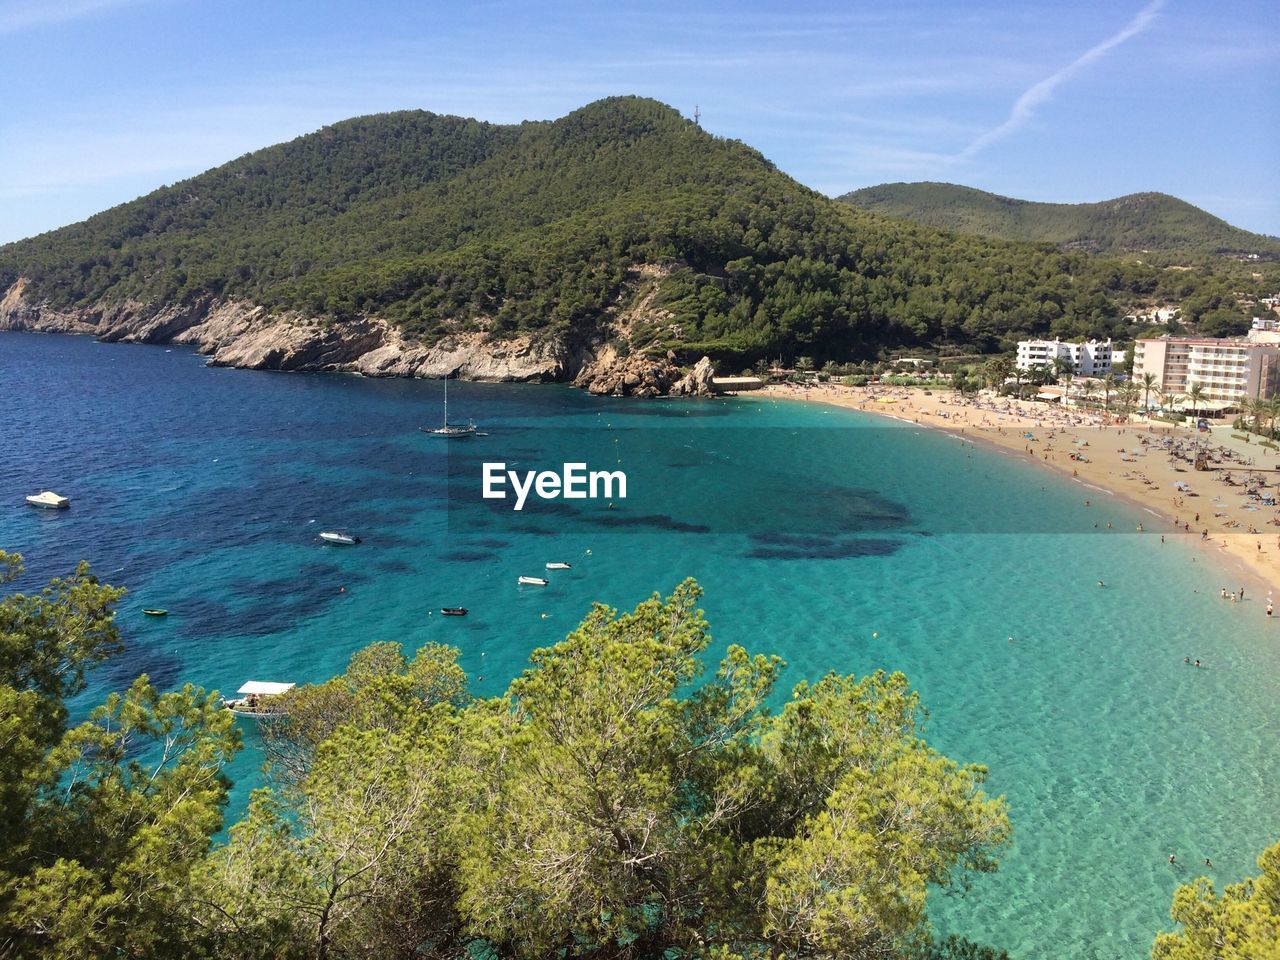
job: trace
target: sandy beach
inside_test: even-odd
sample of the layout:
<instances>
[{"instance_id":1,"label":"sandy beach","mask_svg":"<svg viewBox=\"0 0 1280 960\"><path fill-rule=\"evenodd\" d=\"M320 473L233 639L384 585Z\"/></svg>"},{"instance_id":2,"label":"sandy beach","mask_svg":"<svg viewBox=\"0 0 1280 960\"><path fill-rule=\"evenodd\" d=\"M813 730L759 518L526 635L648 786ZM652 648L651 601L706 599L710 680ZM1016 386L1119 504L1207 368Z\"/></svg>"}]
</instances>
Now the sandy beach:
<instances>
[{"instance_id":1,"label":"sandy beach","mask_svg":"<svg viewBox=\"0 0 1280 960\"><path fill-rule=\"evenodd\" d=\"M1206 572L1206 584L1215 591L1247 589L1249 599L1266 600L1280 570L1280 453L1233 437L1230 424L1215 424L1211 431L1137 418L1127 422L1104 421L1097 413L984 394L966 399L949 390L873 386L861 388L827 384L810 386L772 385L763 392L772 397L846 407L944 430L968 442L984 443L1065 475L1081 484L1081 506L1091 508L1109 496L1120 497L1146 510L1152 518L1140 532L1150 535L1155 545L1180 536L1214 559L1214 573ZM1194 469L1196 447L1209 450L1208 470ZM1266 602L1258 604L1259 616L1266 616Z\"/></svg>"}]
</instances>

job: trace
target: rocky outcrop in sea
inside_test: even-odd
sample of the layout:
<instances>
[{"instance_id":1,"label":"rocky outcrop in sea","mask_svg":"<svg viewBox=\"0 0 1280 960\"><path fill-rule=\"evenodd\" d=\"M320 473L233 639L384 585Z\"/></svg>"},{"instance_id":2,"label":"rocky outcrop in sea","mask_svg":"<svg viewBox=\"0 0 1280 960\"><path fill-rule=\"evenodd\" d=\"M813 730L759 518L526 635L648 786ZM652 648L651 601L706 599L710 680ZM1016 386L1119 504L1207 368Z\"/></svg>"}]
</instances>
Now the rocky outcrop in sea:
<instances>
[{"instance_id":1,"label":"rocky outcrop in sea","mask_svg":"<svg viewBox=\"0 0 1280 960\"><path fill-rule=\"evenodd\" d=\"M649 398L663 396L711 396L714 392L711 382L713 371L710 359L704 356L689 373L683 373L676 364L674 354L669 353L664 357L655 357L638 354L624 356L606 355L585 366L572 382L574 386L585 388L590 394Z\"/></svg>"}]
</instances>

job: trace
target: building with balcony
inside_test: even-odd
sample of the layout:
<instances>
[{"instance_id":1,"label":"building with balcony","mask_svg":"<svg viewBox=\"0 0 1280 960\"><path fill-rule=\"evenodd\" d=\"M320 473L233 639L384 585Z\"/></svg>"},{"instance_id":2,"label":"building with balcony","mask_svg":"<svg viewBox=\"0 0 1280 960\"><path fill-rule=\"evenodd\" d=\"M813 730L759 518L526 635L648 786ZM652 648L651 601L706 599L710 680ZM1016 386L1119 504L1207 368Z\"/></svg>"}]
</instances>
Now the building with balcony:
<instances>
[{"instance_id":1,"label":"building with balcony","mask_svg":"<svg viewBox=\"0 0 1280 960\"><path fill-rule=\"evenodd\" d=\"M1074 343L1054 339L1020 341L1017 348L1016 367L1021 370L1031 370L1039 367L1052 366L1057 358L1070 362L1073 374L1088 377L1104 377L1112 371L1113 353L1111 340Z\"/></svg>"},{"instance_id":2,"label":"building with balcony","mask_svg":"<svg viewBox=\"0 0 1280 960\"><path fill-rule=\"evenodd\" d=\"M1144 374L1151 373L1164 392L1185 397L1195 385L1200 387L1203 397L1198 406L1205 411L1222 412L1238 410L1244 400L1274 397L1280 390L1280 338L1221 339L1181 337L1136 340L1134 347L1133 379L1141 383Z\"/></svg>"}]
</instances>

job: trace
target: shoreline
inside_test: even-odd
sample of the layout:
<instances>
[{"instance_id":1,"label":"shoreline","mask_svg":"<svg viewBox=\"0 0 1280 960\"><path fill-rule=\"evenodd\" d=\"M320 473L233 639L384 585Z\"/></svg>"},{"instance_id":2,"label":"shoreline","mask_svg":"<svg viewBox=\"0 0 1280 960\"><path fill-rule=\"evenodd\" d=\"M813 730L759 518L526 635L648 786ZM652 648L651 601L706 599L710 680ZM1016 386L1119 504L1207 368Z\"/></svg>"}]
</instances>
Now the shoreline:
<instances>
[{"instance_id":1,"label":"shoreline","mask_svg":"<svg viewBox=\"0 0 1280 960\"><path fill-rule=\"evenodd\" d=\"M1038 465L1085 488L1114 498L1153 516L1153 523L1141 532L1173 538L1198 548L1224 576L1243 577L1249 600L1266 598L1280 574L1280 506L1266 506L1256 499L1244 504L1249 474L1262 481L1260 489L1280 502L1280 453L1232 439L1230 426L1217 425L1208 436L1181 425L1140 421L1126 423L1104 422L1097 415L1072 409L1062 410L1008 398L961 400L953 391L921 388L770 385L759 393L763 397L839 407L941 431L951 437ZM1222 452L1223 461L1201 472L1167 454L1201 441ZM1213 589L1237 589L1241 583L1213 584ZM1175 482L1188 485L1185 493L1174 487Z\"/></svg>"}]
</instances>

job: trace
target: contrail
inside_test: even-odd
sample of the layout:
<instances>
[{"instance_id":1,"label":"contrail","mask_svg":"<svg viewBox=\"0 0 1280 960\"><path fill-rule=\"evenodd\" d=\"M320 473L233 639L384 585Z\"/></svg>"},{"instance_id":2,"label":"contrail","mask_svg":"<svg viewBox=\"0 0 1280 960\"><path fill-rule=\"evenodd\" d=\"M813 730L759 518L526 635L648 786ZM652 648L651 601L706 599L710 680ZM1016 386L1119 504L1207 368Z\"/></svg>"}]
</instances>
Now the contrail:
<instances>
[{"instance_id":1,"label":"contrail","mask_svg":"<svg viewBox=\"0 0 1280 960\"><path fill-rule=\"evenodd\" d=\"M0 35L15 33L28 29L74 21L95 14L109 12L119 7L130 6L147 0L38 0L14 0L7 2L0 0Z\"/></svg>"},{"instance_id":2,"label":"contrail","mask_svg":"<svg viewBox=\"0 0 1280 960\"><path fill-rule=\"evenodd\" d=\"M1036 110L1050 99L1057 87L1121 44L1146 30L1155 19L1167 0L1152 0L1120 31L1092 47L1069 64L1026 90L1014 104L1007 119L997 127L977 137L951 159L954 163L968 160L992 143L1014 132L1034 116Z\"/></svg>"}]
</instances>

